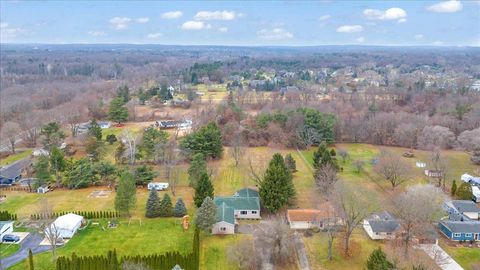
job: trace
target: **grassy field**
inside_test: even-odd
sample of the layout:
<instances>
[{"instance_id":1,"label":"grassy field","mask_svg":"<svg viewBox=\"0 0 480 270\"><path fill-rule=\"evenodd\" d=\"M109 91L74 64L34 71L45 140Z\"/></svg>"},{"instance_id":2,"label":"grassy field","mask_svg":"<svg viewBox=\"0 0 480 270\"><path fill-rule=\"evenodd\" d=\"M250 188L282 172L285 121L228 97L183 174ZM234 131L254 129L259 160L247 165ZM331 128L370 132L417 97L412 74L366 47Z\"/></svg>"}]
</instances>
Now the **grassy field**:
<instances>
[{"instance_id":1,"label":"grassy field","mask_svg":"<svg viewBox=\"0 0 480 270\"><path fill-rule=\"evenodd\" d=\"M440 244L445 251L451 256L455 259L455 261L461 265L465 270L473 270L473 264L475 263L478 267L480 264L480 248L457 247L453 247L446 244L441 241L440 240Z\"/></svg>"},{"instance_id":2,"label":"grassy field","mask_svg":"<svg viewBox=\"0 0 480 270\"><path fill-rule=\"evenodd\" d=\"M1 243L0 246L0 258L3 258L11 255L18 251L20 249L20 245L19 244L15 244Z\"/></svg>"},{"instance_id":3,"label":"grassy field","mask_svg":"<svg viewBox=\"0 0 480 270\"><path fill-rule=\"evenodd\" d=\"M9 164L22 159L31 155L33 150L29 149L21 152L18 152L5 158L0 160L0 166L8 165Z\"/></svg>"},{"instance_id":4,"label":"grassy field","mask_svg":"<svg viewBox=\"0 0 480 270\"><path fill-rule=\"evenodd\" d=\"M144 255L175 250L186 253L191 251L193 238L193 229L184 232L181 226L180 220L173 218L158 218L156 219L141 219L141 224L139 219L132 219L130 225L128 220L121 220L118 227L114 229L108 229L106 225L107 220L101 220L99 225L90 224L87 228L77 233L65 246L57 250L59 256L70 256L73 251L78 255L91 255L106 254L109 250L116 249L119 255ZM45 252L34 256L35 269L40 270L49 270L54 268L51 252ZM8 269L15 270L20 270L27 269L27 263L26 261Z\"/></svg>"},{"instance_id":5,"label":"grassy field","mask_svg":"<svg viewBox=\"0 0 480 270\"><path fill-rule=\"evenodd\" d=\"M217 236L207 235L202 238L200 259L201 263L200 269L230 269L234 270L237 269L235 266L228 262L227 255L228 247L234 246L237 242L244 238L251 238L251 235L243 235L237 234L235 235L221 236Z\"/></svg>"}]
</instances>

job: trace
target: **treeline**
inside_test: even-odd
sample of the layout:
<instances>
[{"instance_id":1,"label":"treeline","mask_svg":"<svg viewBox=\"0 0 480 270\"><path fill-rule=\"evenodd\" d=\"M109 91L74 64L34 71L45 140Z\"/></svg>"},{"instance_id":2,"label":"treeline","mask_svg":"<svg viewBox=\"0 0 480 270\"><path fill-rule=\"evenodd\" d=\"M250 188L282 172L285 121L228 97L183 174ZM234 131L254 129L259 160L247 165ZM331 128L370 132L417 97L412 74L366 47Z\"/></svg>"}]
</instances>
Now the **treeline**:
<instances>
[{"instance_id":1,"label":"treeline","mask_svg":"<svg viewBox=\"0 0 480 270\"><path fill-rule=\"evenodd\" d=\"M177 265L184 270L199 270L199 254L200 244L199 231L195 230L191 253L183 254L179 252L167 252L163 254L129 256L125 256L118 258L116 250L110 251L106 255L88 256L79 257L74 252L70 258L64 257L58 257L56 265L56 270L120 270L122 265L127 264L142 266L152 270L170 270Z\"/></svg>"},{"instance_id":2,"label":"treeline","mask_svg":"<svg viewBox=\"0 0 480 270\"><path fill-rule=\"evenodd\" d=\"M8 211L0 211L0 221L6 221L13 220L17 220L17 215L13 213L11 213Z\"/></svg>"},{"instance_id":3,"label":"treeline","mask_svg":"<svg viewBox=\"0 0 480 270\"><path fill-rule=\"evenodd\" d=\"M33 214L30 216L32 220L50 219L65 215L69 213L71 213L76 214L88 219L114 218L116 218L120 217L120 214L116 211L65 211L63 212L45 213L37 214Z\"/></svg>"}]
</instances>

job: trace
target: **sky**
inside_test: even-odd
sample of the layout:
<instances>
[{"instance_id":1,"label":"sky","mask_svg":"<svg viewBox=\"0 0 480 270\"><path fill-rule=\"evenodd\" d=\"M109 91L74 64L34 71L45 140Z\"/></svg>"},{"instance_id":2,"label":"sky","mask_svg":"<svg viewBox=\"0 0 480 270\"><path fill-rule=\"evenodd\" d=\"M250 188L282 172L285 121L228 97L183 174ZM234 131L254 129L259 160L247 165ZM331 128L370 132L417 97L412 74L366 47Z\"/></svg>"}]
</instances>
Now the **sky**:
<instances>
[{"instance_id":1,"label":"sky","mask_svg":"<svg viewBox=\"0 0 480 270\"><path fill-rule=\"evenodd\" d=\"M118 43L184 45L287 46L342 45L352 44L367 45L391 45L480 46L480 1L450 0L424 1L343 1L339 0L323 1L185 1L178 2L161 1L14 1L0 0L0 43L42 43L57 44L80 43Z\"/></svg>"}]
</instances>

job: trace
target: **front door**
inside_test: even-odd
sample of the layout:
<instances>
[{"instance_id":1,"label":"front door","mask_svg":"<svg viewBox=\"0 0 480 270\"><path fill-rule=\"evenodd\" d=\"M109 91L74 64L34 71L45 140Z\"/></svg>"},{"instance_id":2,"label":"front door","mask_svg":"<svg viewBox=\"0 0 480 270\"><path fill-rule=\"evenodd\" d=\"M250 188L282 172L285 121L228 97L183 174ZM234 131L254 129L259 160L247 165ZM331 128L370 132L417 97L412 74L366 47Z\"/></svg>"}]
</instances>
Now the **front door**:
<instances>
[{"instance_id":1,"label":"front door","mask_svg":"<svg viewBox=\"0 0 480 270\"><path fill-rule=\"evenodd\" d=\"M474 239L478 241L480 240L480 234L476 233Z\"/></svg>"}]
</instances>

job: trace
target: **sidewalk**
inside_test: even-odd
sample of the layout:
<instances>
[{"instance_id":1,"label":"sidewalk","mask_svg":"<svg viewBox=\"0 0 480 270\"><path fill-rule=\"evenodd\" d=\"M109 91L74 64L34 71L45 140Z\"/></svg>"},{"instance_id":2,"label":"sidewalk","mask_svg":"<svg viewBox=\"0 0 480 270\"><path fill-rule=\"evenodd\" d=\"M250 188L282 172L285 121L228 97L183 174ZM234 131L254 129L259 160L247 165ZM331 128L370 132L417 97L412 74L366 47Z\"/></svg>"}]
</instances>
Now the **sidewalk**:
<instances>
[{"instance_id":1,"label":"sidewalk","mask_svg":"<svg viewBox=\"0 0 480 270\"><path fill-rule=\"evenodd\" d=\"M421 244L417 246L417 247L422 250L434 260L441 269L446 270L463 270L463 268L439 246L435 244Z\"/></svg>"}]
</instances>

